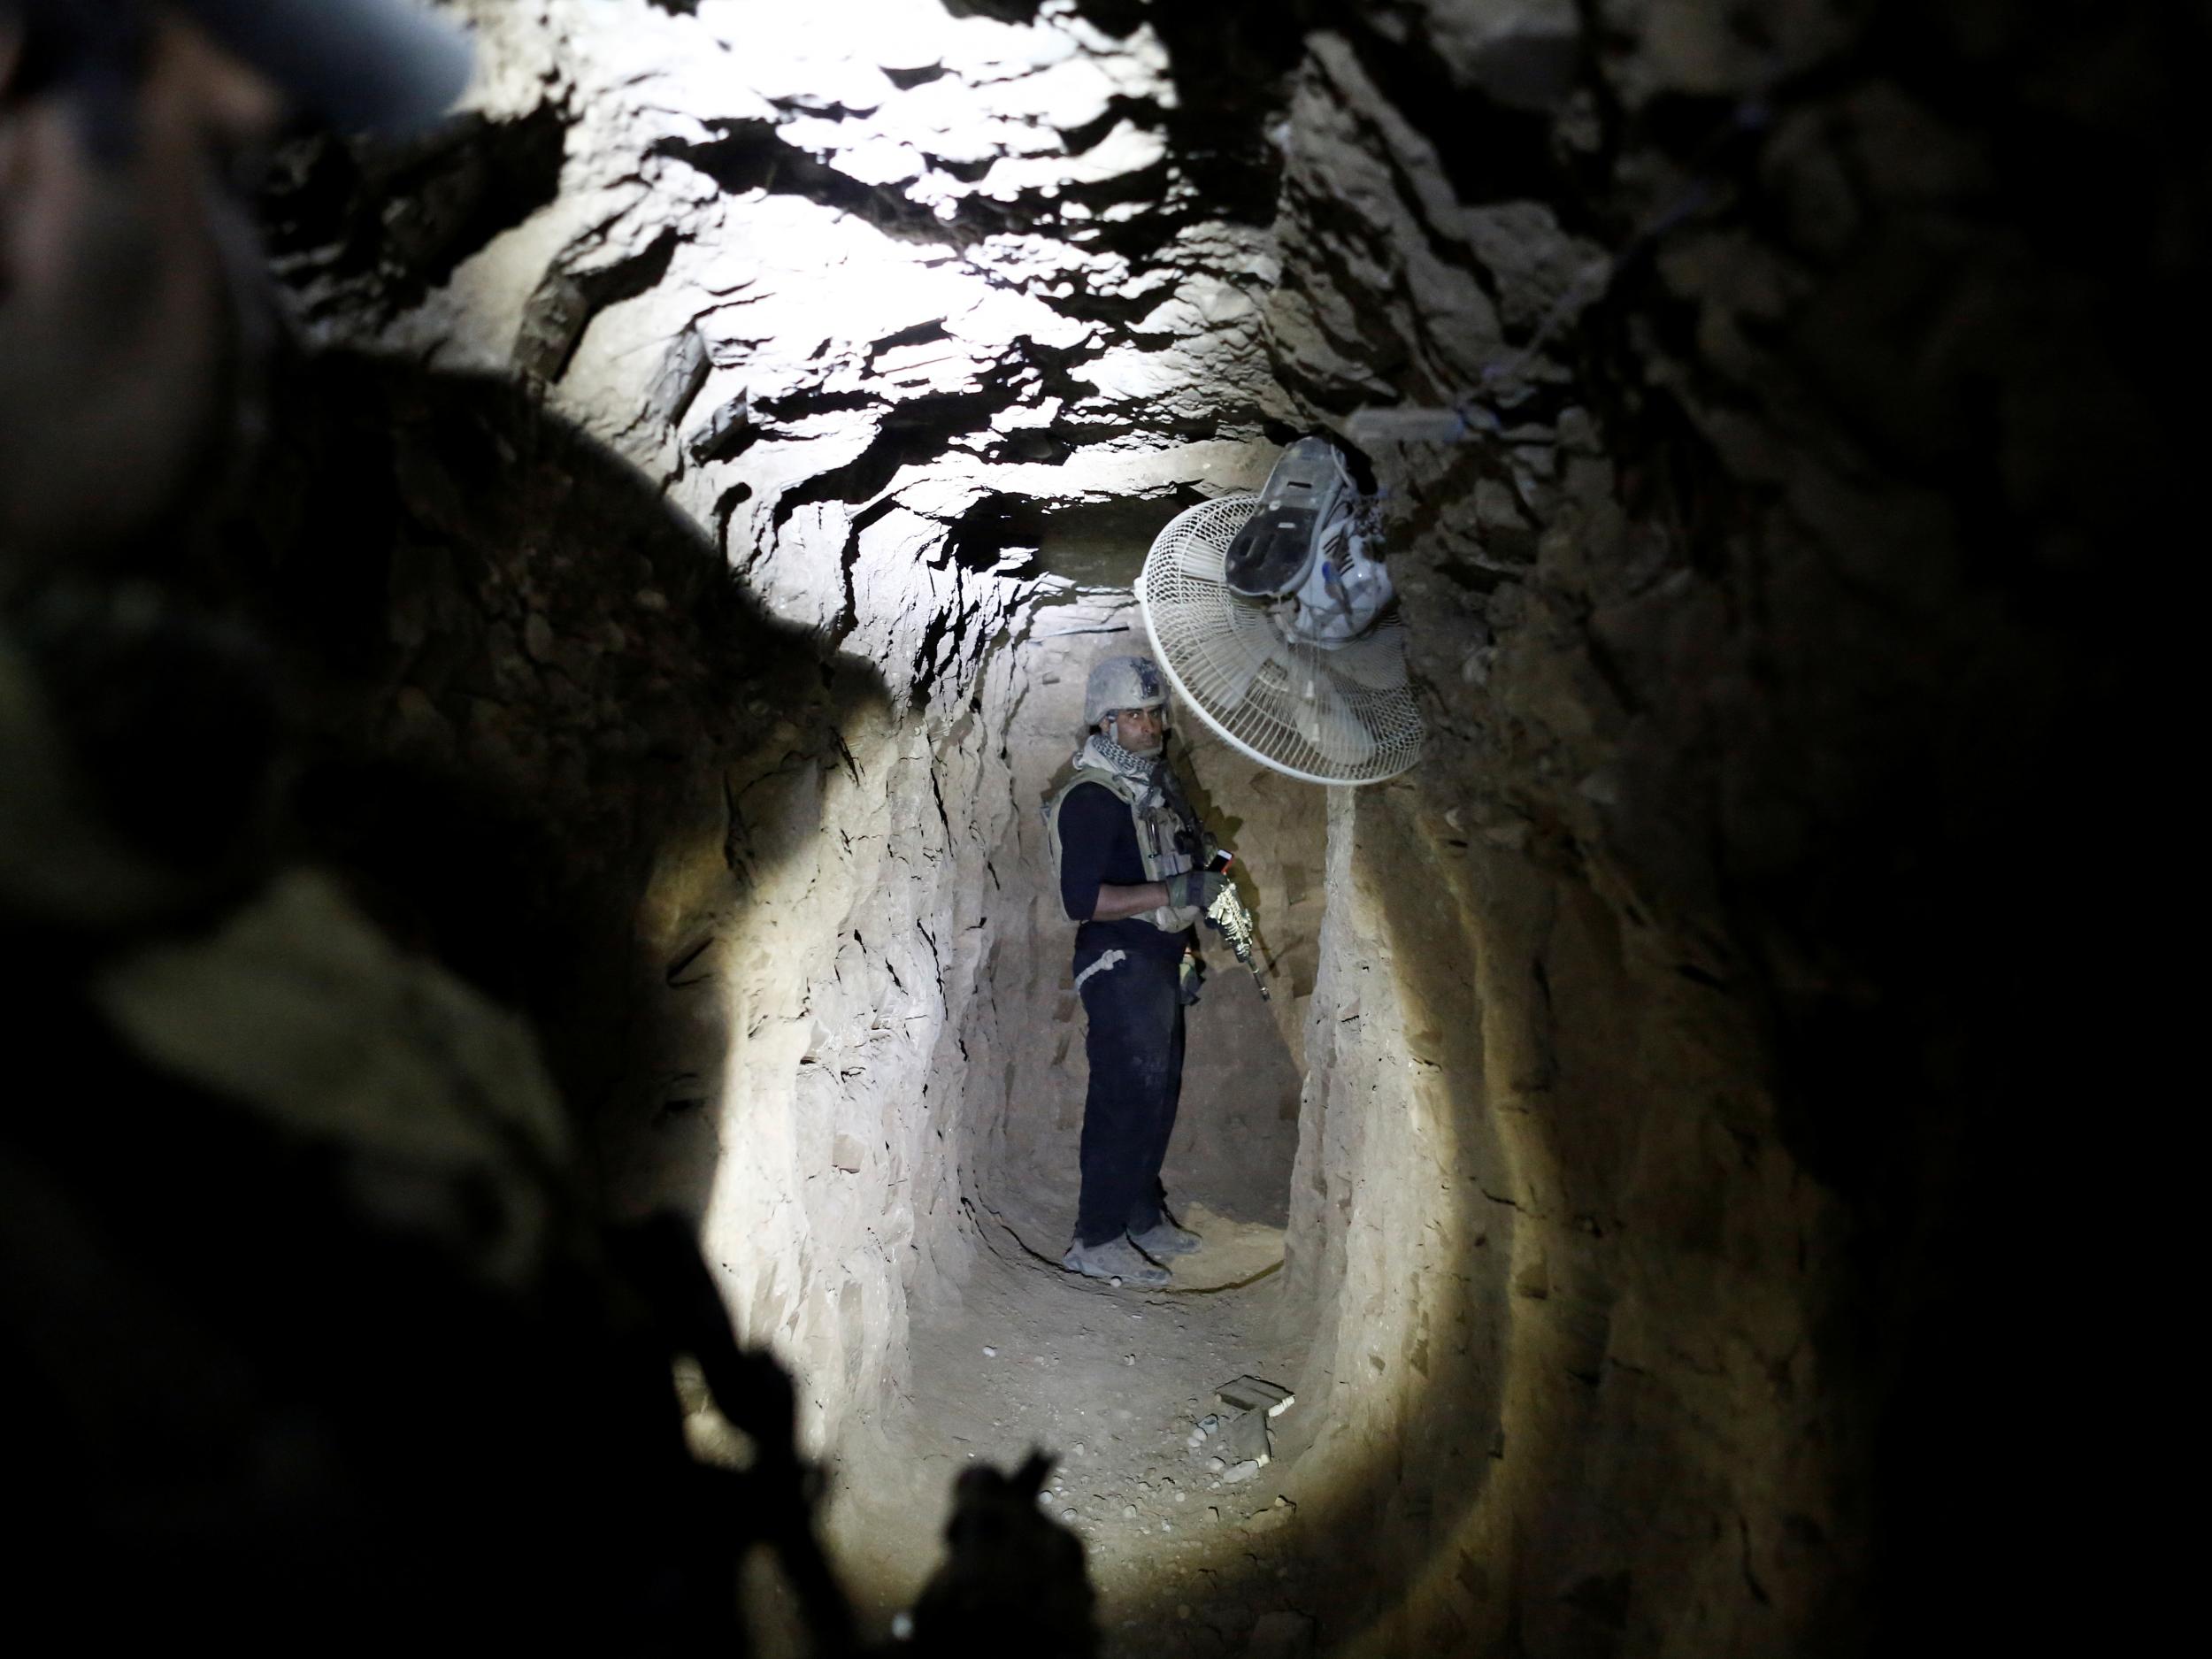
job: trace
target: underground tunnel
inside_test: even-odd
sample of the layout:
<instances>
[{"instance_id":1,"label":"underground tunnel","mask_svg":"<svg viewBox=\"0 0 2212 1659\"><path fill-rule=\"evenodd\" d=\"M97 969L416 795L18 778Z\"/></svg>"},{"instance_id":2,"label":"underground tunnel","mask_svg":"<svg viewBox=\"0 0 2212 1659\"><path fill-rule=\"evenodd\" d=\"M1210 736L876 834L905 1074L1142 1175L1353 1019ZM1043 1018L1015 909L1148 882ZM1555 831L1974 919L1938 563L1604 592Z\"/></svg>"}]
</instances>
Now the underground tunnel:
<instances>
[{"instance_id":1,"label":"underground tunnel","mask_svg":"<svg viewBox=\"0 0 2212 1659\"><path fill-rule=\"evenodd\" d=\"M283 705L282 827L251 830L285 869L245 933L164 920L165 955L97 979L104 1041L212 1092L303 1089L261 1026L219 1003L235 956L352 926L470 987L360 1010L362 1054L438 1006L438 1070L563 1103L544 1136L579 1228L680 1217L738 1340L786 1367L826 1558L867 1641L902 1644L964 1471L1056 1460L1024 1517L1080 1540L1107 1655L1762 1655L1956 1649L2039 1621L1973 1588L2032 1552L2012 1447L2030 1403L1979 1382L2039 1292L2008 1263L2013 1207L2049 1201L2044 1122L2090 1078L2104 989L2037 972L2108 949L2108 912L2039 872L2085 856L2046 796L2053 766L2116 767L2126 679L2098 556L2159 522L2177 468L2162 381L2143 356L2202 277L2203 192L2147 155L2182 93L2164 24L1807 0L1411 0L1175 8L1142 0L444 0L477 52L458 111L404 141L291 131L255 198L283 331L260 458L221 524L163 552L165 591L250 632ZM1156 646L1136 590L1156 538L1187 510L1259 489L1288 442L1325 434L1371 490L1425 738L1414 764L1356 787L1287 776L1177 696L1171 746L1257 927L1250 974L1211 930L1164 1182L1202 1247L1158 1289L1065 1272L1087 1085L1084 1019L1043 813L1083 736L1091 668ZM168 813L196 745L237 746L228 673L161 680L163 717L111 690L170 659L86 650L64 594L11 611L116 812ZM669 1401L591 1397L609 1417L530 1430L549 1459L665 1414L701 1469L745 1471L764 1455L689 1359ZM818 1589L751 1550L741 1594L757 1651L828 1651ZM428 1225L429 1199L379 1187L374 1225ZM535 1392L518 1346L473 1421ZM479 1243L537 1211L498 1187ZM1290 1401L1272 1417L1233 1386L1256 1377ZM303 976L354 986L334 946Z\"/></svg>"}]
</instances>

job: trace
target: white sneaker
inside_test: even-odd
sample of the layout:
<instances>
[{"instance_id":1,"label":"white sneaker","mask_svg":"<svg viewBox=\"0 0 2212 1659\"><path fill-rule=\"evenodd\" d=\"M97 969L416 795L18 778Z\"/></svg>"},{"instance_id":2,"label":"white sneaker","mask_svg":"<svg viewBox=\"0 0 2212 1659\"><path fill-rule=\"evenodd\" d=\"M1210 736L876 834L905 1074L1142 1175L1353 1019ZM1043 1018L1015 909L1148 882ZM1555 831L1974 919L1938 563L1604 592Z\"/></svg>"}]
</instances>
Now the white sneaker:
<instances>
[{"instance_id":1,"label":"white sneaker","mask_svg":"<svg viewBox=\"0 0 2212 1659\"><path fill-rule=\"evenodd\" d=\"M1061 1261L1064 1269L1097 1279L1117 1279L1126 1284L1151 1286L1166 1286L1171 1277L1167 1271L1148 1260L1124 1236L1089 1247L1072 1241Z\"/></svg>"}]
</instances>

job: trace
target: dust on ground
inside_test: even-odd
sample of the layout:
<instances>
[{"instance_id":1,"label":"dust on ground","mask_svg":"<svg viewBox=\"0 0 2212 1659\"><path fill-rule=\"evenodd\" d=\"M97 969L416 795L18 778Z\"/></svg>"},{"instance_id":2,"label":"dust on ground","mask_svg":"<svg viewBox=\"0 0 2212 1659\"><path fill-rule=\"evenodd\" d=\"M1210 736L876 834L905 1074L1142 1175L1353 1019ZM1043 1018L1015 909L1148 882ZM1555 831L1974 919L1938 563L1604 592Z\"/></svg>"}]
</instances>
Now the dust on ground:
<instances>
[{"instance_id":1,"label":"dust on ground","mask_svg":"<svg viewBox=\"0 0 2212 1659\"><path fill-rule=\"evenodd\" d=\"M1190 1012L1182 1102L1163 1173L1172 1212L1204 1240L1199 1251L1172 1262L1173 1285L1153 1290L1087 1279L1060 1269L1078 1199L1079 1144L1087 1075L1078 1018L1057 1021L1018 999L1019 974L994 988L1004 1010L1028 1008L1016 1079L968 1213L980 1239L962 1283L935 1283L909 1306L911 1371L906 1392L880 1417L840 1437L825 1525L842 1576L879 1630L911 1600L938 1561L954 1479L974 1462L1012 1471L1036 1448L1056 1457L1044 1511L1072 1529L1087 1549L1105 1655L1293 1655L1306 1650L1313 1628L1298 1604L1300 1533L1282 1461L1245 1471L1216 1389L1244 1374L1294 1385L1308 1337L1288 1314L1282 1265L1302 1078L1270 1008L1244 972L1220 973ZM1044 944L1057 969L1066 941L1056 933ZM1202 1418L1215 1432L1189 1443Z\"/></svg>"},{"instance_id":2,"label":"dust on ground","mask_svg":"<svg viewBox=\"0 0 2212 1659\"><path fill-rule=\"evenodd\" d=\"M1213 1391L1237 1376L1293 1377L1296 1361L1279 1331L1279 1273L1229 1290L1143 1290L1087 1280L1037 1262L1012 1246L983 1255L955 1305L915 1311L912 1395L898 1424L881 1426L902 1442L902 1455L855 1464L830 1505L829 1532L849 1578L875 1618L885 1620L917 1590L935 1562L953 1479L973 1460L1012 1469L1035 1447L1057 1455L1045 1509L1076 1532L1088 1552L1106 1655L1240 1653L1266 1614L1296 1610L1294 1554L1286 1548L1294 1512L1280 1494L1273 1463L1239 1480L1223 1456L1221 1426L1194 1448L1188 1443L1201 1418L1228 1418ZM1230 1226L1231 1248L1184 1259L1185 1283L1224 1279L1258 1246L1248 1226ZM1184 1218L1204 1234L1215 1221L1194 1205Z\"/></svg>"}]
</instances>

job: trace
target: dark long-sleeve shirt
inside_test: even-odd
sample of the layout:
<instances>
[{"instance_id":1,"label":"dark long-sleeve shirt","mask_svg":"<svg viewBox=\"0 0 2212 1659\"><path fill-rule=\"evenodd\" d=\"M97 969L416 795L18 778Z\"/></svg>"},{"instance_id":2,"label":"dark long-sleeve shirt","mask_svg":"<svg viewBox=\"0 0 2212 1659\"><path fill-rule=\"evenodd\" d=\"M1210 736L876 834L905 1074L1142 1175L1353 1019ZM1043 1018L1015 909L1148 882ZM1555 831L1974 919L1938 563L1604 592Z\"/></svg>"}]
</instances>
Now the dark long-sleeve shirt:
<instances>
[{"instance_id":1,"label":"dark long-sleeve shirt","mask_svg":"<svg viewBox=\"0 0 2212 1659\"><path fill-rule=\"evenodd\" d=\"M1148 881L1129 807L1107 787L1088 782L1071 789L1058 810L1062 848L1061 898L1065 914L1079 923L1075 950L1079 962L1094 956L1105 949L1118 948L1136 955L1171 960L1182 955L1189 932L1166 933L1138 917L1103 921L1091 919L1101 885L1137 886Z\"/></svg>"}]
</instances>

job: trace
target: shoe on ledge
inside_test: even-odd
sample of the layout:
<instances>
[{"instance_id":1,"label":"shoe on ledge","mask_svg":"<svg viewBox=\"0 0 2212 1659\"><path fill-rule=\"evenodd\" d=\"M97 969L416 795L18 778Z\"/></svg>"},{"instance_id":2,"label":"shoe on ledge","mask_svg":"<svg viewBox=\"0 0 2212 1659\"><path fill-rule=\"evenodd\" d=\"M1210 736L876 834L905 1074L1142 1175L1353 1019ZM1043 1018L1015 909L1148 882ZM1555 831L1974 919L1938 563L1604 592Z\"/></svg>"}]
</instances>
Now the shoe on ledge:
<instances>
[{"instance_id":1,"label":"shoe on ledge","mask_svg":"<svg viewBox=\"0 0 2212 1659\"><path fill-rule=\"evenodd\" d=\"M1073 1241L1062 1259L1063 1268L1097 1279L1118 1279L1125 1284L1150 1286L1164 1286L1171 1281L1168 1271L1147 1259L1125 1236L1090 1247Z\"/></svg>"}]
</instances>

